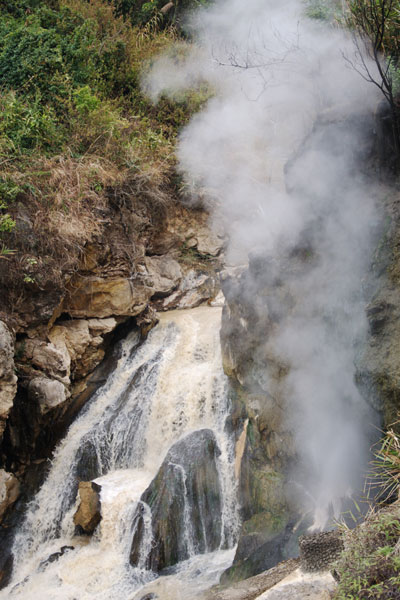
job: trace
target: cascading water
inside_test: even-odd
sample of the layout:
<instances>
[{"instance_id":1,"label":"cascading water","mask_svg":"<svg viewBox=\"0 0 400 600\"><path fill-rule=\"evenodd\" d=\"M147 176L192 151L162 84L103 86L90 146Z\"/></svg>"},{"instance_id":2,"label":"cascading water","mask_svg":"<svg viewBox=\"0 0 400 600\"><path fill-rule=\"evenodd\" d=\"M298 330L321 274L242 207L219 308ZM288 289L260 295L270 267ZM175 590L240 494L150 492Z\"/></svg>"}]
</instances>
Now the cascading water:
<instances>
[{"instance_id":1,"label":"cascading water","mask_svg":"<svg viewBox=\"0 0 400 600\"><path fill-rule=\"evenodd\" d=\"M222 371L219 347L219 327L221 312L219 308L202 307L188 311L179 311L161 315L159 324L139 348L137 334L131 334L123 343L122 355L116 369L72 426L55 453L47 479L30 505L14 543L14 572L11 584L0 593L0 598L22 598L32 600L43 596L65 600L140 598L143 586L157 576L143 567L152 545L151 508L139 498L156 474L169 448L179 439L191 432L206 428L213 431L220 452L217 466L221 496L221 532L220 549L212 553L195 556L196 542L190 522L190 509L184 497L185 542L190 559L175 568L176 573L153 584L161 588L162 598L188 598L217 581L219 573L231 563L238 526L233 442L226 430L226 421L229 411L226 379ZM73 517L76 507L77 484L80 479L95 480L101 487L101 523L92 539L75 536ZM129 564L129 557L138 506L145 527L140 547L140 559L135 569ZM46 562L49 556L64 546L73 546L54 562ZM186 489L186 475L181 466L176 465L181 477L183 496Z\"/></svg>"}]
</instances>

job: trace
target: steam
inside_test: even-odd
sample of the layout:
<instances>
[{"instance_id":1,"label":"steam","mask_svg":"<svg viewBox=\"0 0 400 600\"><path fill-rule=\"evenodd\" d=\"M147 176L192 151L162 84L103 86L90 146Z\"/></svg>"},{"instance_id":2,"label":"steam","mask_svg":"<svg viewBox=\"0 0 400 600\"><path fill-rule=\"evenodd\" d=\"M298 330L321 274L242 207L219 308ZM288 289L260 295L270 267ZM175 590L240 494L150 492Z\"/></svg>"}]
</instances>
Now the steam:
<instances>
[{"instance_id":1,"label":"steam","mask_svg":"<svg viewBox=\"0 0 400 600\"><path fill-rule=\"evenodd\" d=\"M354 382L356 356L366 330L361 285L368 266L373 225L377 221L373 196L357 167L367 149L366 123L378 100L377 91L347 66L342 54L352 55L352 42L342 30L305 18L304 3L297 0L221 0L193 16L189 24L198 46L177 63L175 58L163 57L156 63L144 85L155 101L163 93L174 94L206 80L216 93L181 133L178 154L181 171L193 196L206 195L211 206L214 222L222 222L229 236L228 262L243 262L254 249L265 259L265 274L275 265L276 283L271 275L272 289L286 289L293 301L286 309L275 297L278 314L266 342L289 372L279 385L287 403L287 427L293 432L298 458L294 475L314 502L315 528L324 528L331 505L337 508L339 500L357 487L361 466L369 445L368 437L371 415Z\"/></svg>"}]
</instances>

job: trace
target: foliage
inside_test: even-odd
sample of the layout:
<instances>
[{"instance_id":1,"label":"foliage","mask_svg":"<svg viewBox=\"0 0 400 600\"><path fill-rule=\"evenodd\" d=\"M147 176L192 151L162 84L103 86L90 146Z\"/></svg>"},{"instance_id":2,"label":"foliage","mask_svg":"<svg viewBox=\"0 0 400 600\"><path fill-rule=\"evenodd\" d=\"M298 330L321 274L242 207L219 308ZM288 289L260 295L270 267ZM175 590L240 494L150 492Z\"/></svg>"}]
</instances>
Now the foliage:
<instances>
[{"instance_id":1,"label":"foliage","mask_svg":"<svg viewBox=\"0 0 400 600\"><path fill-rule=\"evenodd\" d=\"M200 6L209 4L211 0L182 0L174 2L164 14L162 9L168 5L168 0L110 0L115 4L117 14L122 15L129 18L134 25L143 25L147 23L153 18L158 15L158 22L162 27L171 22L175 22L187 11Z\"/></svg>"},{"instance_id":2,"label":"foliage","mask_svg":"<svg viewBox=\"0 0 400 600\"><path fill-rule=\"evenodd\" d=\"M348 0L348 11L346 19L347 25L352 30L356 50L354 60L346 58L353 68L367 81L378 87L387 101L390 109L392 126L395 163L394 170L400 170L400 115L399 102L397 97L400 61L400 0ZM371 63L375 63L375 70L371 68Z\"/></svg>"},{"instance_id":3,"label":"foliage","mask_svg":"<svg viewBox=\"0 0 400 600\"><path fill-rule=\"evenodd\" d=\"M174 143L179 130L210 96L210 90L205 87L183 94L175 100L164 98L155 107L143 94L140 87L142 71L150 66L154 56L179 41L177 52L181 53L186 44L158 10L166 3L114 3L104 0L2 0L0 11L0 257L0 285L15 294L13 305L22 296L18 284L44 289L48 285L59 284L77 268L84 246L99 233L98 215L104 210L115 186L129 190L131 195L166 199L166 189L172 202L175 183ZM132 9L148 12L148 21L128 18ZM178 6L196 5L194 0Z\"/></svg>"},{"instance_id":4,"label":"foliage","mask_svg":"<svg viewBox=\"0 0 400 600\"><path fill-rule=\"evenodd\" d=\"M346 550L336 566L336 573L339 579L339 584L334 600L394 600L400 598L400 557L396 551L396 544L400 536L400 516L398 508L397 512L381 512L369 515L365 522L350 534Z\"/></svg>"},{"instance_id":5,"label":"foliage","mask_svg":"<svg viewBox=\"0 0 400 600\"><path fill-rule=\"evenodd\" d=\"M309 18L326 21L330 19L333 15L333 11L330 0L307 0L306 13Z\"/></svg>"}]
</instances>

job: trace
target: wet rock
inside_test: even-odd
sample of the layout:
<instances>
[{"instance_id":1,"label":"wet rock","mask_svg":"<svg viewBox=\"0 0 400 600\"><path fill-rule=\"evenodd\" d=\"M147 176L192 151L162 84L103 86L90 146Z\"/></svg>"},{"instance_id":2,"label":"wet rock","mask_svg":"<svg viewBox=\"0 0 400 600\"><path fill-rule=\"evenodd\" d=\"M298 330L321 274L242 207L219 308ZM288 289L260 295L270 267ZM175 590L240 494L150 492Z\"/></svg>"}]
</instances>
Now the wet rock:
<instances>
[{"instance_id":1,"label":"wet rock","mask_svg":"<svg viewBox=\"0 0 400 600\"><path fill-rule=\"evenodd\" d=\"M0 568L0 590L7 586L11 582L13 566L13 557L10 553L4 561L0 560L1 565Z\"/></svg>"},{"instance_id":2,"label":"wet rock","mask_svg":"<svg viewBox=\"0 0 400 600\"><path fill-rule=\"evenodd\" d=\"M14 371L14 344L12 336L6 325L0 320L0 441L4 431L7 418L12 407L17 390L17 378Z\"/></svg>"},{"instance_id":3,"label":"wet rock","mask_svg":"<svg viewBox=\"0 0 400 600\"><path fill-rule=\"evenodd\" d=\"M79 532L86 534L92 534L99 523L101 519L101 511L100 496L101 486L93 482L80 482L78 491L80 499L80 504L73 518L74 523Z\"/></svg>"},{"instance_id":4,"label":"wet rock","mask_svg":"<svg viewBox=\"0 0 400 600\"><path fill-rule=\"evenodd\" d=\"M153 293L153 289L140 283L137 283L127 278L120 277L107 279L95 276L90 276L82 279L80 285L71 291L63 306L65 312L68 312L72 317L81 318L86 318L91 317L100 318L116 316L134 316L140 314L145 308L150 298Z\"/></svg>"},{"instance_id":5,"label":"wet rock","mask_svg":"<svg viewBox=\"0 0 400 600\"><path fill-rule=\"evenodd\" d=\"M28 386L28 397L37 402L40 409L41 414L45 414L52 409L58 407L66 402L70 396L70 393L64 384L57 380L47 378L43 376L32 378Z\"/></svg>"},{"instance_id":6,"label":"wet rock","mask_svg":"<svg viewBox=\"0 0 400 600\"><path fill-rule=\"evenodd\" d=\"M1 523L5 514L10 507L15 503L19 496L20 492L20 485L18 480L13 474L7 473L4 469L0 469L0 523Z\"/></svg>"},{"instance_id":7,"label":"wet rock","mask_svg":"<svg viewBox=\"0 0 400 600\"><path fill-rule=\"evenodd\" d=\"M47 559L40 562L38 569L40 571L44 571L51 563L55 562L66 553L70 551L75 549L74 546L62 546L60 550L60 551L54 553L50 555Z\"/></svg>"},{"instance_id":8,"label":"wet rock","mask_svg":"<svg viewBox=\"0 0 400 600\"><path fill-rule=\"evenodd\" d=\"M150 286L154 288L154 295L157 297L164 297L171 293L179 284L182 278L182 272L179 263L170 256L155 256L151 257L145 257L145 264L148 275L148 282Z\"/></svg>"},{"instance_id":9,"label":"wet rock","mask_svg":"<svg viewBox=\"0 0 400 600\"><path fill-rule=\"evenodd\" d=\"M221 539L221 493L217 465L219 450L212 430L203 429L190 434L171 447L156 477L141 497L141 501L151 508L151 524L153 540L151 550L145 559L146 567L158 572L165 568L188 558L191 543L196 553L212 551L219 547ZM143 516L138 512L135 517L136 521L136 528L132 543L130 559L132 565L138 565L140 558L141 544L145 531Z\"/></svg>"},{"instance_id":10,"label":"wet rock","mask_svg":"<svg viewBox=\"0 0 400 600\"><path fill-rule=\"evenodd\" d=\"M335 560L337 560L344 548L343 536L339 530L328 531L309 535L301 536L299 540L301 566L304 571L316 571L327 570Z\"/></svg>"}]
</instances>

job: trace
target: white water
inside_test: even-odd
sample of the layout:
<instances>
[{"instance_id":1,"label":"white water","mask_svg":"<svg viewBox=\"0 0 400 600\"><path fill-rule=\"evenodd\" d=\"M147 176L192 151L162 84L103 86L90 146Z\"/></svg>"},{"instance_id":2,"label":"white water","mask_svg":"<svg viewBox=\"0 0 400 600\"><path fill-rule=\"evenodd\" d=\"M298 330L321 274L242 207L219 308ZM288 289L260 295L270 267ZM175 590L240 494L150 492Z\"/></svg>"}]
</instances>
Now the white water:
<instances>
[{"instance_id":1,"label":"white water","mask_svg":"<svg viewBox=\"0 0 400 600\"><path fill-rule=\"evenodd\" d=\"M219 552L192 557L195 540L191 539L190 514L185 510L186 542L190 559L178 566L174 575L163 577L154 583L164 600L168 597L185 600L216 582L221 571L230 565L234 552L221 549L234 546L238 526L233 442L225 431L226 419L229 413L226 379L221 366L219 335L221 312L219 308L202 307L188 311L179 311L161 315L159 324L150 334L147 341L136 350L137 338L133 333L124 341L122 355L115 370L72 426L56 451L48 477L29 507L23 524L16 537L13 549L15 564L12 583L0 593L0 598L19 598L34 600L45 597L55 600L120 600L141 597L141 588L155 578L154 573L129 566L129 555L133 534L133 519L140 497L155 475L169 448L181 437L192 431L206 427L214 431L221 453L217 462L222 494L222 532ZM76 509L77 478L88 473L87 464L92 465L89 476L102 486L101 492L102 520L92 540L74 537L73 515ZM149 506L142 504L145 532L142 540L141 557L146 557L151 547L151 515ZM39 564L63 546L75 546L56 561L44 567Z\"/></svg>"}]
</instances>

